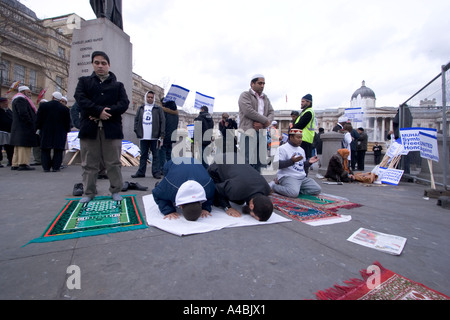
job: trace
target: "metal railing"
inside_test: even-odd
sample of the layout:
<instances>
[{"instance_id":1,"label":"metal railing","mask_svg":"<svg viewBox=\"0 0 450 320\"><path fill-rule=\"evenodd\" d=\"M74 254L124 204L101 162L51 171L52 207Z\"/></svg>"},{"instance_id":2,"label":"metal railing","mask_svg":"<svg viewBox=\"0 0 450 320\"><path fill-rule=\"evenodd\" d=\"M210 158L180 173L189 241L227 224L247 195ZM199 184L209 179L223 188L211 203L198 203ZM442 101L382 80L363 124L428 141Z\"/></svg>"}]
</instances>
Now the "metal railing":
<instances>
[{"instance_id":1,"label":"metal railing","mask_svg":"<svg viewBox=\"0 0 450 320\"><path fill-rule=\"evenodd\" d=\"M439 133L442 133L443 137L443 182L442 184L446 190L448 186L448 174L449 152L448 154L449 123L447 117L447 102L450 98L450 62L441 66L441 72L423 87L399 106L399 116L400 120L399 127L404 128L410 126L410 123L406 123L408 119L407 113L409 108L413 109L420 106L429 116L436 116L436 125L439 126L439 118L442 113L442 121L440 127L437 128ZM405 160L403 158L403 166ZM442 102L442 108L440 105Z\"/></svg>"}]
</instances>

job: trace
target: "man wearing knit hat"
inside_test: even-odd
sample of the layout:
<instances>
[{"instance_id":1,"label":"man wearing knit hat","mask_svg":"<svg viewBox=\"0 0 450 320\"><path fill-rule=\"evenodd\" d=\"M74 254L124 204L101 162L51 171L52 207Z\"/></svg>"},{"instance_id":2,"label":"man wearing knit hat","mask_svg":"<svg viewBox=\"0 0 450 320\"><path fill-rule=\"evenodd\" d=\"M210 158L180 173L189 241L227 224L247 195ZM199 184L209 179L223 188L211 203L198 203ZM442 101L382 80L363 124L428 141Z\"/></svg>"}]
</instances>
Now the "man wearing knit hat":
<instances>
[{"instance_id":1,"label":"man wearing knit hat","mask_svg":"<svg viewBox=\"0 0 450 320\"><path fill-rule=\"evenodd\" d=\"M12 100L13 121L11 130L10 145L15 146L11 169L13 170L26 171L35 170L35 168L29 166L32 148L38 146L38 137L36 134L36 120L37 108L31 100L31 92L29 88L25 86L22 86L18 88L19 93L14 96Z\"/></svg>"},{"instance_id":2,"label":"man wearing knit hat","mask_svg":"<svg viewBox=\"0 0 450 320\"><path fill-rule=\"evenodd\" d=\"M297 119L292 128L303 130L303 138L301 146L304 150L307 159L311 158L313 149L312 145L314 138L315 134L316 120L314 111L312 107L313 105L313 99L311 94L307 94L302 98L301 103L301 109L302 111L300 115Z\"/></svg>"}]
</instances>

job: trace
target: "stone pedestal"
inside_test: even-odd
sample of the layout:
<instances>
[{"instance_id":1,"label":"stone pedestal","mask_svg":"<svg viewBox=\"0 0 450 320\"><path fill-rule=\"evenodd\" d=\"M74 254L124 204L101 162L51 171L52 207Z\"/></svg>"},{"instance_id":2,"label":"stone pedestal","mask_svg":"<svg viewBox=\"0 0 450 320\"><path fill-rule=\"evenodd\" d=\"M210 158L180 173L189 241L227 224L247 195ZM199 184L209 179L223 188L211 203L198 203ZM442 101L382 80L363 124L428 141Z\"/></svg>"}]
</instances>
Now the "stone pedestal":
<instances>
[{"instance_id":1,"label":"stone pedestal","mask_svg":"<svg viewBox=\"0 0 450 320\"><path fill-rule=\"evenodd\" d=\"M71 106L75 103L74 95L79 77L92 75L93 70L91 56L94 51L103 51L109 56L111 65L110 69L116 76L118 81L123 83L129 100L131 105L132 97L132 45L130 41L130 37L108 19L102 18L86 21L82 21L80 28L74 30L72 38L68 88L68 105ZM122 116L123 120L123 129L126 140L133 140L135 137L133 130L133 123L134 113L131 108Z\"/></svg>"},{"instance_id":2,"label":"stone pedestal","mask_svg":"<svg viewBox=\"0 0 450 320\"><path fill-rule=\"evenodd\" d=\"M319 173L323 175L326 173L329 161L334 154L336 154L337 150L342 148L342 141L344 137L344 134L335 132L328 132L330 133L325 133L321 135L321 139L323 143L322 154L321 164L321 168L319 169Z\"/></svg>"}]
</instances>

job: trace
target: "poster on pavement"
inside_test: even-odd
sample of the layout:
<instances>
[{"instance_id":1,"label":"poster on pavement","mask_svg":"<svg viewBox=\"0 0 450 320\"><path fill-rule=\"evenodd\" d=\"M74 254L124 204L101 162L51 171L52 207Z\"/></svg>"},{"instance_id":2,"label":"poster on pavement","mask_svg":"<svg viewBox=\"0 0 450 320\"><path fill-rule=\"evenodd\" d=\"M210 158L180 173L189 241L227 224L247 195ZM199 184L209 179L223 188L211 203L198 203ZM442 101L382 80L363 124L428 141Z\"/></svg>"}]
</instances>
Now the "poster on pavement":
<instances>
[{"instance_id":1,"label":"poster on pavement","mask_svg":"<svg viewBox=\"0 0 450 320\"><path fill-rule=\"evenodd\" d=\"M394 255L400 255L406 243L407 239L403 237L383 233L363 228L360 228L346 240L360 245L378 250L387 253Z\"/></svg>"}]
</instances>

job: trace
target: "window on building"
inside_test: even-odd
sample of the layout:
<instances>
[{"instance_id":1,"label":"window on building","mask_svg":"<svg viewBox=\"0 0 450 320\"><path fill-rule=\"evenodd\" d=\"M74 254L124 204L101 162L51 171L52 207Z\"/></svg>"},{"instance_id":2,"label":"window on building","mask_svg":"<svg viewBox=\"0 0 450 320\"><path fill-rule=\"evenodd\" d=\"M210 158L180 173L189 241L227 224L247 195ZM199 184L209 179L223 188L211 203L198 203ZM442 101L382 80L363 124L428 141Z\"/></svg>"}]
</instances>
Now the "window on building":
<instances>
[{"instance_id":1,"label":"window on building","mask_svg":"<svg viewBox=\"0 0 450 320\"><path fill-rule=\"evenodd\" d=\"M6 60L2 60L1 62L0 60L1 83L5 85L9 85L10 83L10 62Z\"/></svg>"},{"instance_id":2,"label":"window on building","mask_svg":"<svg viewBox=\"0 0 450 320\"><path fill-rule=\"evenodd\" d=\"M58 76L56 76L56 85L55 89L57 89L54 91L62 92L63 82L63 78L62 78Z\"/></svg>"},{"instance_id":3,"label":"window on building","mask_svg":"<svg viewBox=\"0 0 450 320\"><path fill-rule=\"evenodd\" d=\"M63 58L61 59L65 59L65 49L61 47L58 47L58 57Z\"/></svg>"},{"instance_id":4,"label":"window on building","mask_svg":"<svg viewBox=\"0 0 450 320\"><path fill-rule=\"evenodd\" d=\"M33 91L37 90L37 71L31 69L29 73L29 83L31 91Z\"/></svg>"},{"instance_id":5,"label":"window on building","mask_svg":"<svg viewBox=\"0 0 450 320\"><path fill-rule=\"evenodd\" d=\"M23 83L25 83L25 67L21 65L15 64L14 67L14 77L13 81L20 81Z\"/></svg>"}]
</instances>

